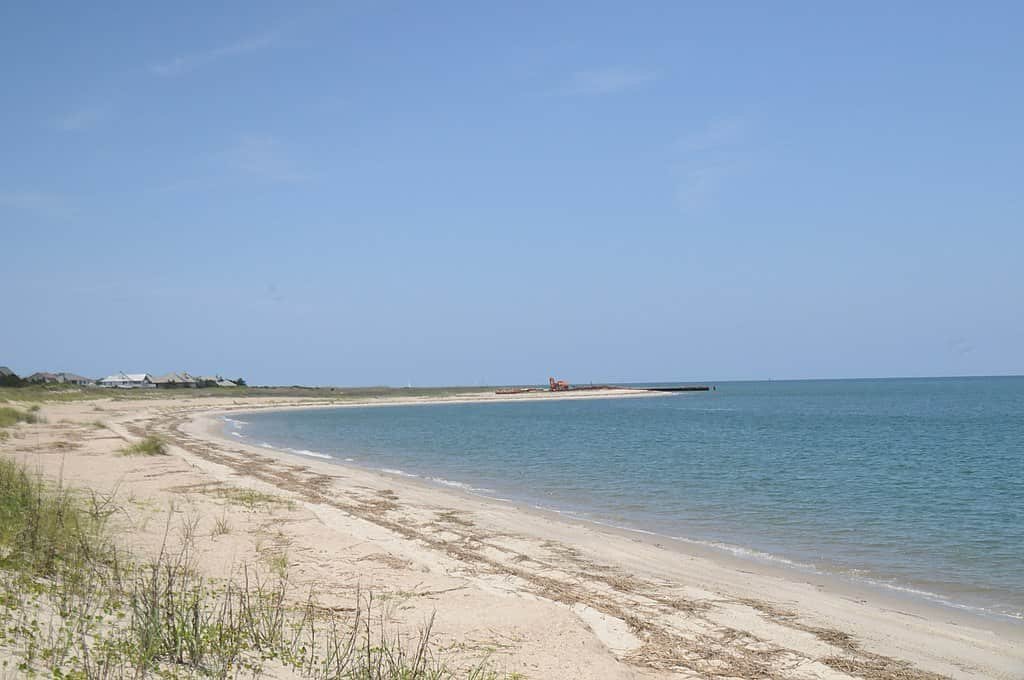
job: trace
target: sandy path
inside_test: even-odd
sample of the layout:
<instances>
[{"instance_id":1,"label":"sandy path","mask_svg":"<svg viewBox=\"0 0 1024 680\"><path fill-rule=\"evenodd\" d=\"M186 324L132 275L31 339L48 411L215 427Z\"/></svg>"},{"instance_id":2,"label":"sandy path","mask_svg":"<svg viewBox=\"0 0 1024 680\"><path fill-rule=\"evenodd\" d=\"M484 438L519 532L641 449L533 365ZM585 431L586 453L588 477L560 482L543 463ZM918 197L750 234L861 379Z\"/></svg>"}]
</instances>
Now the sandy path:
<instances>
[{"instance_id":1,"label":"sandy path","mask_svg":"<svg viewBox=\"0 0 1024 680\"><path fill-rule=\"evenodd\" d=\"M608 529L375 472L243 445L221 435L221 422L210 412L296 406L299 400L170 399L158 401L85 402L44 406L49 425L20 425L0 451L28 461L77 485L100 489L119 488L132 541L144 547L158 541L158 527L173 499L180 514L198 517L202 566L214 577L274 555L287 560L289 576L300 590L312 586L324 601L350 602L357 587L380 594L395 619L415 631L435 610L438 641L449 657L469 664L487 654L494 669L519 672L530 678L659 678L663 677L814 678L1024 678L1024 626L990 621L808 575L735 559L690 546ZM142 459L117 456L126 441L157 432L173 443L170 456ZM281 500L245 505L234 501L240 489L253 489ZM211 536L217 517L233 525L230 535Z\"/></svg>"}]
</instances>

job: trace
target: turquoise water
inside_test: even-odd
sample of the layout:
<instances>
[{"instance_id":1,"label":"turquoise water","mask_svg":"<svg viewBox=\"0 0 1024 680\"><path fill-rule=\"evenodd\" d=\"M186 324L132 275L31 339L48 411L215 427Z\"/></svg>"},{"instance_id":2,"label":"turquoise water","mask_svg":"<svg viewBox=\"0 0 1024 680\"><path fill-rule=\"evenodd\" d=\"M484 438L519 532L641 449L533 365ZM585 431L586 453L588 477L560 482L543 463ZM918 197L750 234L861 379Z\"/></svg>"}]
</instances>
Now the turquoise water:
<instances>
[{"instance_id":1,"label":"turquoise water","mask_svg":"<svg viewBox=\"0 0 1024 680\"><path fill-rule=\"evenodd\" d=\"M993 615L1022 618L1024 598L1024 378L967 378L721 383L716 392L623 399L372 407L248 414L227 422L228 430L249 441L446 484L620 526L711 544L738 554L834 574Z\"/></svg>"}]
</instances>

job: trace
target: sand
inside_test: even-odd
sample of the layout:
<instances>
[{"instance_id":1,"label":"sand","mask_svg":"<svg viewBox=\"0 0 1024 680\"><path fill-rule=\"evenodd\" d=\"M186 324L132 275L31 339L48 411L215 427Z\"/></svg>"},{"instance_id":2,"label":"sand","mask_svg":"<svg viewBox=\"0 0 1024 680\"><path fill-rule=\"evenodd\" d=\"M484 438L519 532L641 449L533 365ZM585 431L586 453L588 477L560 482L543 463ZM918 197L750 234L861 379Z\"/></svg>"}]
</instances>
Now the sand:
<instances>
[{"instance_id":1,"label":"sand","mask_svg":"<svg viewBox=\"0 0 1024 680\"><path fill-rule=\"evenodd\" d=\"M214 579L232 575L243 565L266 562L268 555L285 556L296 593L312 587L321 601L344 606L360 591L371 591L389 604L389 617L413 634L435 613L435 644L452 664L468 666L486 658L491 668L535 679L622 678L1024 678L1024 625L974 615L808 573L740 559L712 549L583 522L394 475L243 444L223 435L222 415L263 408L325 407L328 403L288 399L179 398L44 404L46 424L18 424L0 451L75 486L116 493L123 539L142 552L157 550L169 512L199 521L197 551L200 568ZM168 456L126 457L117 452L147 434L160 434L171 443ZM475 395L446 398L450 401L551 398L544 394ZM271 500L238 502L244 489L257 490ZM219 536L213 526L218 520L232 528ZM580 393L561 398L591 398L610 395Z\"/></svg>"}]
</instances>

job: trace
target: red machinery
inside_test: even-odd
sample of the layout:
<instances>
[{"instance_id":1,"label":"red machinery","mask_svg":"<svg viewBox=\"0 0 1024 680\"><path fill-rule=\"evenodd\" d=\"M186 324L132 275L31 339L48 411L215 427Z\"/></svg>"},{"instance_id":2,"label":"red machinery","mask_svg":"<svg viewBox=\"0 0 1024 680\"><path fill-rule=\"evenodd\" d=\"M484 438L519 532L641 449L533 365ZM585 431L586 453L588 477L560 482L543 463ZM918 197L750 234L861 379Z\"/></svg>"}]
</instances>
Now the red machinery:
<instances>
[{"instance_id":1,"label":"red machinery","mask_svg":"<svg viewBox=\"0 0 1024 680\"><path fill-rule=\"evenodd\" d=\"M549 385L551 391L566 391L570 389L570 386L568 382L563 380L557 380L553 377L549 377Z\"/></svg>"}]
</instances>

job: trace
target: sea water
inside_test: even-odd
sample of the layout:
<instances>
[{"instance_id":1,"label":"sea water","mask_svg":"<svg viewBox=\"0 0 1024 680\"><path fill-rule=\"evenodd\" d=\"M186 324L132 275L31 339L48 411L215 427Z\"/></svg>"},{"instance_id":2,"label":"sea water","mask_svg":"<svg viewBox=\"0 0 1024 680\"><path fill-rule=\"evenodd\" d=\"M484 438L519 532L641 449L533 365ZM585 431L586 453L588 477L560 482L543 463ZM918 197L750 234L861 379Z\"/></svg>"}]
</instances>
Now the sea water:
<instances>
[{"instance_id":1,"label":"sea water","mask_svg":"<svg viewBox=\"0 0 1024 680\"><path fill-rule=\"evenodd\" d=\"M744 556L837 575L991 615L1024 620L1024 377L718 383L716 391L629 398L357 407L245 414L225 424L228 430L246 441L408 476L618 526L706 544Z\"/></svg>"}]
</instances>

